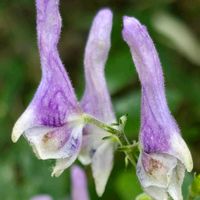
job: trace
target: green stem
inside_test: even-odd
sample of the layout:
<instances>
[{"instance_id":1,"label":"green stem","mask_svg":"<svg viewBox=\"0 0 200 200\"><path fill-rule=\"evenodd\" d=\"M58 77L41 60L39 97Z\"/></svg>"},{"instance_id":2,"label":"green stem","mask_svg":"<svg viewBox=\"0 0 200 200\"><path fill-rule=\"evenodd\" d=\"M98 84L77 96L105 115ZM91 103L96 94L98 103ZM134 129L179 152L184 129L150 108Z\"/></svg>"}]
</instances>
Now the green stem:
<instances>
[{"instance_id":1,"label":"green stem","mask_svg":"<svg viewBox=\"0 0 200 200\"><path fill-rule=\"evenodd\" d=\"M131 144L130 143L124 132L124 130L119 130L115 128L112 127L112 126L105 123L97 119L92 116L87 114L83 114L83 116L85 123L92 124L108 132L117 136L118 138L118 140L117 140L120 147L126 146ZM128 159L134 167L136 167L136 163L131 151L126 150L128 151L124 151L124 152Z\"/></svg>"},{"instance_id":2,"label":"green stem","mask_svg":"<svg viewBox=\"0 0 200 200\"><path fill-rule=\"evenodd\" d=\"M124 132L124 128L123 130L122 128L121 133L119 137L120 140L121 138L121 143L122 143L121 147L125 145L126 147L127 145L130 146L130 143ZM124 152L128 159L134 167L136 167L136 163L134 158L132 154L132 151L131 153L128 149L128 151L124 151Z\"/></svg>"},{"instance_id":3,"label":"green stem","mask_svg":"<svg viewBox=\"0 0 200 200\"><path fill-rule=\"evenodd\" d=\"M116 129L109 125L108 125L105 123L99 120L88 114L83 114L83 116L85 123L92 124L100 128L105 130L106 131L111 133L114 134L120 135L121 133L120 131Z\"/></svg>"}]
</instances>

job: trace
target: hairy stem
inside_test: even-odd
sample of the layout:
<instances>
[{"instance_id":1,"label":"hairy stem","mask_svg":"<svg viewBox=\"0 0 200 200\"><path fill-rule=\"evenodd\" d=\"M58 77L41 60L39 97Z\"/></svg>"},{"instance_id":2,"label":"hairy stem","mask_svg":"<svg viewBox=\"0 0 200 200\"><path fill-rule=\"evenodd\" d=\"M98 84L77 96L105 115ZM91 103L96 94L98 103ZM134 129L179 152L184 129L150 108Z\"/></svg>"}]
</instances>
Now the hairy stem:
<instances>
[{"instance_id":1,"label":"hairy stem","mask_svg":"<svg viewBox=\"0 0 200 200\"><path fill-rule=\"evenodd\" d=\"M121 133L120 131L112 127L112 126L105 123L97 119L92 116L87 114L83 114L83 116L85 123L92 124L108 132L113 134L120 135Z\"/></svg>"}]
</instances>

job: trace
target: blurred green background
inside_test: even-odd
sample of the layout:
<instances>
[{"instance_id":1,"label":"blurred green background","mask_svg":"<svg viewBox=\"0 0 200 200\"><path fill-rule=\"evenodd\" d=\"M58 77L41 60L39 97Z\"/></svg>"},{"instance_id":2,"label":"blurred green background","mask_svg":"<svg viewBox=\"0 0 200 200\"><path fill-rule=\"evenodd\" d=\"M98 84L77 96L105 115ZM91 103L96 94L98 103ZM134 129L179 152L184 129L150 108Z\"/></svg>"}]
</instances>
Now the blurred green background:
<instances>
[{"instance_id":1,"label":"blurred green background","mask_svg":"<svg viewBox=\"0 0 200 200\"><path fill-rule=\"evenodd\" d=\"M75 0L71 1L61 0L61 12L63 20L62 36L59 45L60 54L70 76L79 98L81 97L84 88L83 65L83 53L90 25L95 14L102 7L110 7L114 13L114 21L112 35L112 46L106 68L106 75L114 106L117 116L129 113L126 131L130 139L137 139L139 130L140 112L140 84L127 46L123 41L121 35L123 15L135 16L147 26L159 53L165 75L167 96L170 107L181 128L183 136L191 149L194 161L194 171L200 172L200 76L200 0L109 0ZM61 200L70 195L69 169L65 171L63 175L58 178L51 178L51 169L54 164L50 161L41 161L36 158L27 142L22 137L16 145L12 143L10 137L13 125L30 101L39 83L41 74L36 38L35 21L35 0L0 0L0 7L0 200L28 200L32 195L47 193L53 196L55 200ZM116 152L115 159L115 165L108 183L105 193L102 198L106 200L132 200L142 191L132 168L125 169L122 154ZM90 168L86 167L86 171L89 178L88 182L89 192L92 200L98 199L95 192ZM184 200L186 198L188 185L193 177L188 174L183 185Z\"/></svg>"}]
</instances>

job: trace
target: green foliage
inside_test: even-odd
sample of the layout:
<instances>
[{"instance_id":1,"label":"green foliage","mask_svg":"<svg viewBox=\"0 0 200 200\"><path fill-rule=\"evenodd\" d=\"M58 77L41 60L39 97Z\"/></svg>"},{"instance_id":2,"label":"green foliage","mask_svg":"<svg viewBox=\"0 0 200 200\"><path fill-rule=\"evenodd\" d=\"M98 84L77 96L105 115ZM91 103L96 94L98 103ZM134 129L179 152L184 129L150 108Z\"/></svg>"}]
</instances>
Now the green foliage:
<instances>
[{"instance_id":1,"label":"green foliage","mask_svg":"<svg viewBox=\"0 0 200 200\"><path fill-rule=\"evenodd\" d=\"M187 45L181 45L186 42L181 36L182 32L178 32L178 42L180 38L182 43L177 43L177 37L170 38L170 34L166 32L161 32L155 24L155 16L159 13L166 13L170 15L185 27L183 30L187 30L200 39L200 28L199 24L200 18L200 4L198 0L189 1L161 0L143 0L139 1L129 0L103 0L99 1L83 0L67 1L61 0L61 11L63 18L62 36L60 42L60 54L75 87L79 97L81 97L84 89L84 78L82 73L83 53L88 31L93 17L97 10L105 6L111 7L114 12L114 24L112 34L112 45L106 68L106 75L109 88L111 92L115 110L118 117L128 113L127 123L125 130L130 141L138 139L140 119L140 86L130 54L128 47L123 41L121 36L122 22L121 17L125 14L136 16L146 25L157 47L163 66L166 83L166 89L169 105L182 130L183 136L191 149L194 161L194 169L198 174L200 170L200 139L199 135L200 125L200 67L198 63L198 56L192 56L188 52ZM10 138L13 124L29 103L39 83L41 72L36 38L35 23L35 4L33 0L0 0L0 7L0 199L7 200L28 200L32 195L47 193L53 196L55 200L63 200L70 195L69 169L65 171L63 175L58 178L51 178L51 169L54 163L50 161L41 161L36 158L27 142L22 138L17 144L13 144ZM115 166L102 199L117 200L128 200L135 199L142 191L134 171L132 168L125 169L124 158L118 151L115 156ZM183 189L184 200L188 198L188 188L192 182L191 189L195 194L199 192L197 175L192 183L193 175L187 174L184 182ZM95 193L91 170L87 166L88 186L92 200L98 199ZM189 44L199 50L199 39L195 39L196 44ZM168 30L173 31L173 25ZM190 43L194 40L190 38Z\"/></svg>"},{"instance_id":2,"label":"green foliage","mask_svg":"<svg viewBox=\"0 0 200 200\"><path fill-rule=\"evenodd\" d=\"M120 199L125 200L130 200L135 198L133 197L135 197L142 192L142 190L140 186L139 182L134 172L131 167L131 170L123 170L118 176L116 182L116 186L115 186L118 193L120 197Z\"/></svg>"},{"instance_id":3,"label":"green foliage","mask_svg":"<svg viewBox=\"0 0 200 200\"><path fill-rule=\"evenodd\" d=\"M194 178L192 184L190 186L189 191L189 195L194 198L196 197L200 197L200 174L198 175L194 175Z\"/></svg>"}]
</instances>

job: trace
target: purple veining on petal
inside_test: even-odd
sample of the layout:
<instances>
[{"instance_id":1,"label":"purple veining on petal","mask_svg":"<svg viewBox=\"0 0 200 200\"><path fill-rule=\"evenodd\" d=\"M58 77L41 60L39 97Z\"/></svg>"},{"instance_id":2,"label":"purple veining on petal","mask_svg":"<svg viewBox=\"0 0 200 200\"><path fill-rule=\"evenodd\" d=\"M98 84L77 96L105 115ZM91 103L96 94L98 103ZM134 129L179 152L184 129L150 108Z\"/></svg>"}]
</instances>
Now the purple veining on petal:
<instances>
[{"instance_id":1,"label":"purple veining on petal","mask_svg":"<svg viewBox=\"0 0 200 200\"><path fill-rule=\"evenodd\" d=\"M61 18L59 12L59 0L36 0L37 16L37 22L38 44L40 52L41 63L42 67L42 80L32 102L32 107L33 105L37 112L37 120L36 120L39 125L43 125L53 127L57 127L62 126L65 122L67 117L72 114L81 112L79 106L77 102L75 94L68 76L59 57L57 46L58 41L60 36L61 26Z\"/></svg>"},{"instance_id":2,"label":"purple veining on petal","mask_svg":"<svg viewBox=\"0 0 200 200\"><path fill-rule=\"evenodd\" d=\"M151 153L152 152L167 152L170 147L169 141L172 133L179 133L178 127L170 113L167 103L165 95L164 82L160 61L152 40L151 39L145 27L140 24L139 21L134 18L128 17L124 17L124 26L122 34L124 39L128 44L131 50L132 56L141 82L142 88L142 105L141 124L140 139L145 152Z\"/></svg>"},{"instance_id":3,"label":"purple veining on petal","mask_svg":"<svg viewBox=\"0 0 200 200\"><path fill-rule=\"evenodd\" d=\"M80 144L80 141L76 138L72 137L71 144L71 148L70 149L73 153L75 151Z\"/></svg>"},{"instance_id":4,"label":"purple veining on petal","mask_svg":"<svg viewBox=\"0 0 200 200\"><path fill-rule=\"evenodd\" d=\"M145 105L144 101L145 102L143 99L147 98L146 97L145 91L143 87L142 92L143 90L142 104L143 109L149 110L145 112L151 113L148 116L144 115L142 120L141 129L141 139L145 152L150 153L157 151L160 152L167 152L167 151L169 148L169 136L167 130L162 125L157 122L157 118L154 114L150 105L148 101L147 100Z\"/></svg>"},{"instance_id":5,"label":"purple veining on petal","mask_svg":"<svg viewBox=\"0 0 200 200\"><path fill-rule=\"evenodd\" d=\"M143 147L145 151L145 152L150 153L157 151L163 152L167 152L167 151L169 148L169 142L167 137L164 133L163 135L163 131L162 127L155 127L154 124L152 129L152 125L147 124L143 124L141 131L143 133L141 139L143 142ZM156 132L153 131L157 130L156 131Z\"/></svg>"}]
</instances>

